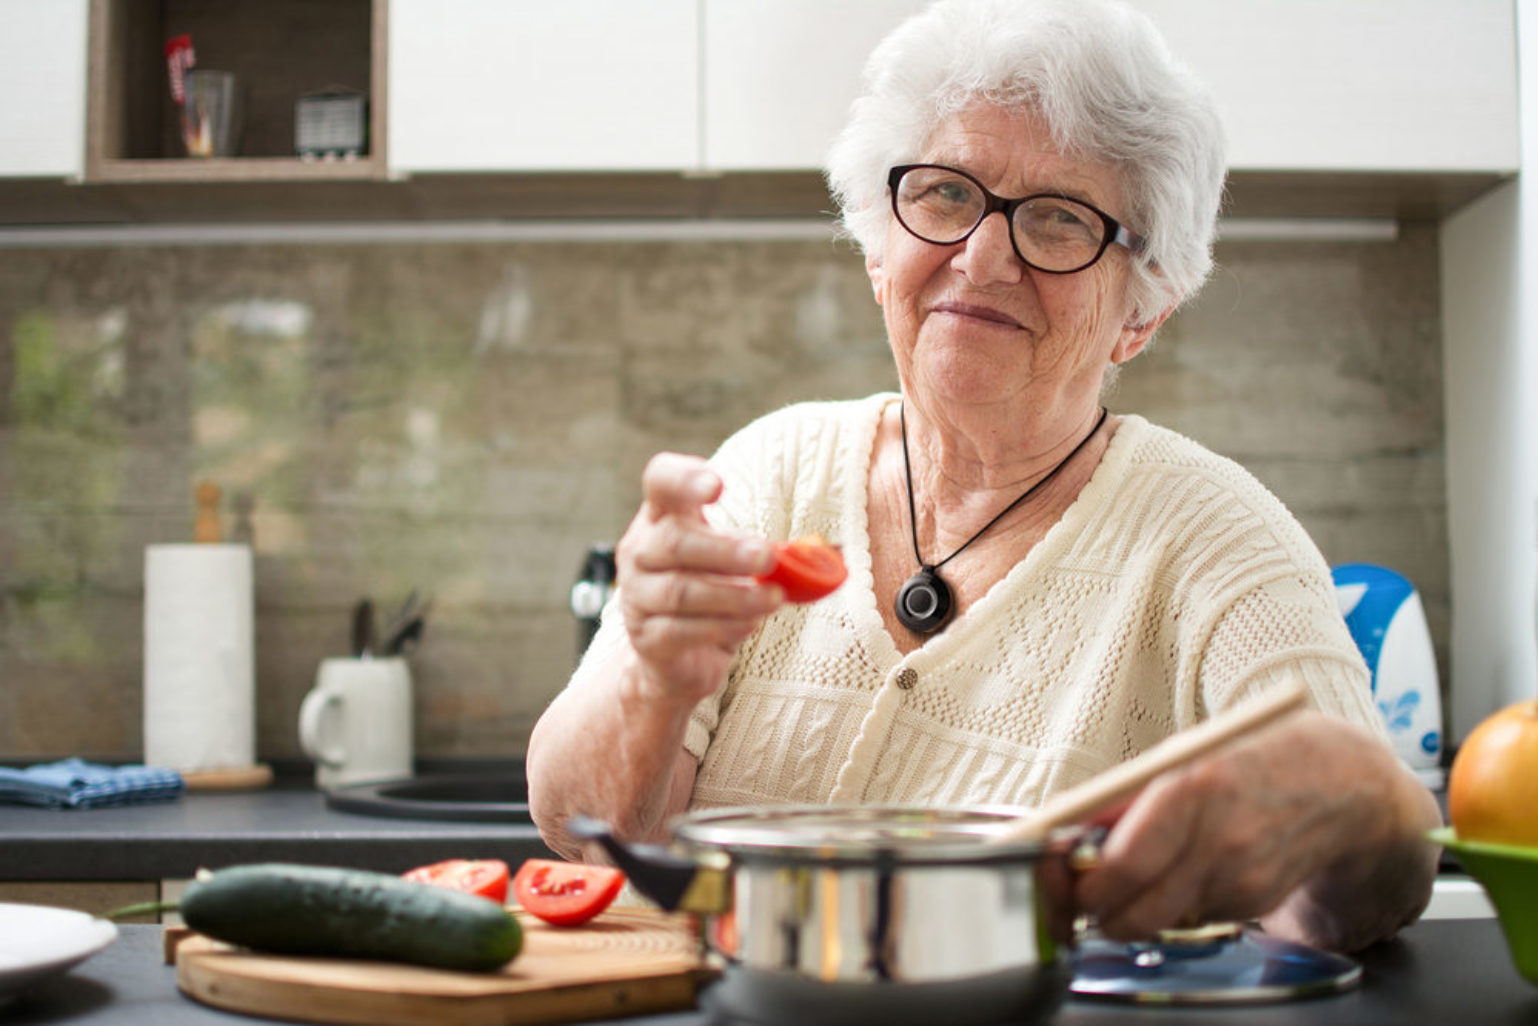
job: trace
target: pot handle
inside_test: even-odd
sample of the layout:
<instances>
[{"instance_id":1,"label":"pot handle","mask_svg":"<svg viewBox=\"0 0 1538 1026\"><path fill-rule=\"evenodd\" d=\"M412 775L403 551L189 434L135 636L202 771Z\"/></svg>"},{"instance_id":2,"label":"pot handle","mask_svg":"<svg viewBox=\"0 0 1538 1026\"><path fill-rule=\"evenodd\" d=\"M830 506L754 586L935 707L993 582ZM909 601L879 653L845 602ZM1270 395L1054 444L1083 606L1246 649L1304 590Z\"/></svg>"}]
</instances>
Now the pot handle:
<instances>
[{"instance_id":1,"label":"pot handle","mask_svg":"<svg viewBox=\"0 0 1538 1026\"><path fill-rule=\"evenodd\" d=\"M594 817L575 815L566 820L565 829L573 837L598 843L640 893L668 911L685 911L703 914L720 914L730 907L727 866L725 855L718 861L682 856L660 845L626 843L617 838L609 824Z\"/></svg>"},{"instance_id":2,"label":"pot handle","mask_svg":"<svg viewBox=\"0 0 1538 1026\"><path fill-rule=\"evenodd\" d=\"M1292 681L1218 714L1195 726L1170 736L1139 755L1050 798L1038 808L1024 815L1007 829L991 836L986 844L1016 843L1043 839L1054 829L1076 823L1098 810L1133 795L1160 774L1182 766L1234 740L1306 706L1309 694L1301 681Z\"/></svg>"}]
</instances>

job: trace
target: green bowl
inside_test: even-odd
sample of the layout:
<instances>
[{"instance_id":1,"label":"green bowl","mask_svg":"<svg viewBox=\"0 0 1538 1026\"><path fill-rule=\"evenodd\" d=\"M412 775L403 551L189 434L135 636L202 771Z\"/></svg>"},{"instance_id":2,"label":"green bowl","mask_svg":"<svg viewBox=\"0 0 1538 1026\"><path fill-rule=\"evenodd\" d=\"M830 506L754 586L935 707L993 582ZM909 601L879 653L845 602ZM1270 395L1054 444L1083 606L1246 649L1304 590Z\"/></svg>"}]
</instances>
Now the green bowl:
<instances>
[{"instance_id":1,"label":"green bowl","mask_svg":"<svg viewBox=\"0 0 1538 1026\"><path fill-rule=\"evenodd\" d=\"M1428 835L1431 840L1455 853L1465 870L1482 885L1497 911L1513 961L1520 974L1530 982L1538 985L1538 848L1459 840L1451 826L1432 830Z\"/></svg>"}]
</instances>

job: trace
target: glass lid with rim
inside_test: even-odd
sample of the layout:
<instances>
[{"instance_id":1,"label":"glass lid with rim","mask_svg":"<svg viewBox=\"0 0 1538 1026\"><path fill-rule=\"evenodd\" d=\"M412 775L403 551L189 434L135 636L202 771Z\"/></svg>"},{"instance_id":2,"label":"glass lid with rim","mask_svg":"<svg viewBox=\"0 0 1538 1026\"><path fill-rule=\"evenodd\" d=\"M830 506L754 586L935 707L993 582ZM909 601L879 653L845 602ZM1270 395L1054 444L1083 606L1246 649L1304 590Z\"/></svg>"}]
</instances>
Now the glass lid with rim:
<instances>
[{"instance_id":1,"label":"glass lid with rim","mask_svg":"<svg viewBox=\"0 0 1538 1026\"><path fill-rule=\"evenodd\" d=\"M906 806L816 806L760 806L703 810L684 817L674 826L675 839L693 847L723 850L732 855L825 860L831 858L868 860L877 855L903 862L968 861L1014 859L1041 851L1040 841L986 843L1006 832L1026 810L1006 807L929 808Z\"/></svg>"}]
</instances>

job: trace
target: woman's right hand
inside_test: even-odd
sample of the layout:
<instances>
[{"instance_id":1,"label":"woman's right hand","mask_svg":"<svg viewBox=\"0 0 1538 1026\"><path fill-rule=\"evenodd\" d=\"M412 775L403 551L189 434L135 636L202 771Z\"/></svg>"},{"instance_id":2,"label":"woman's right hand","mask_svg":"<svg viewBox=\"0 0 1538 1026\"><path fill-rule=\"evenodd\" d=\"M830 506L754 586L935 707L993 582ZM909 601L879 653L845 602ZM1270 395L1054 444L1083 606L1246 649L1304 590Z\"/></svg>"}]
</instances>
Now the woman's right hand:
<instances>
[{"instance_id":1,"label":"woman's right hand","mask_svg":"<svg viewBox=\"0 0 1538 1026\"><path fill-rule=\"evenodd\" d=\"M702 509L721 495L722 481L701 458L664 452L650 459L642 476L642 505L616 546L617 575L624 622L638 663L635 681L645 700L670 702L690 707L715 692L722 684L738 647L757 627L763 617L783 603L781 589L754 579L773 565L773 545L766 539L721 533L707 524Z\"/></svg>"}]
</instances>

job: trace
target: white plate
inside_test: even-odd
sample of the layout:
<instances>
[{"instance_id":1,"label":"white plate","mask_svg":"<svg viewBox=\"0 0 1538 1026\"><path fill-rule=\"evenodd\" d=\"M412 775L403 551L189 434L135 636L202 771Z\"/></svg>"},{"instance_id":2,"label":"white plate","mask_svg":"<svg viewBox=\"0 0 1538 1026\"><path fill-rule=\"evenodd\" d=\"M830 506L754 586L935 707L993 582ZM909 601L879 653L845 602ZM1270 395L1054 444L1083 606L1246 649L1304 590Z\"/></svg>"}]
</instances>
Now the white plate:
<instances>
[{"instance_id":1,"label":"white plate","mask_svg":"<svg viewBox=\"0 0 1538 1026\"><path fill-rule=\"evenodd\" d=\"M66 970L109 946L118 936L117 927L111 922L80 911L37 905L0 903L0 1004L22 988L46 976Z\"/></svg>"}]
</instances>

